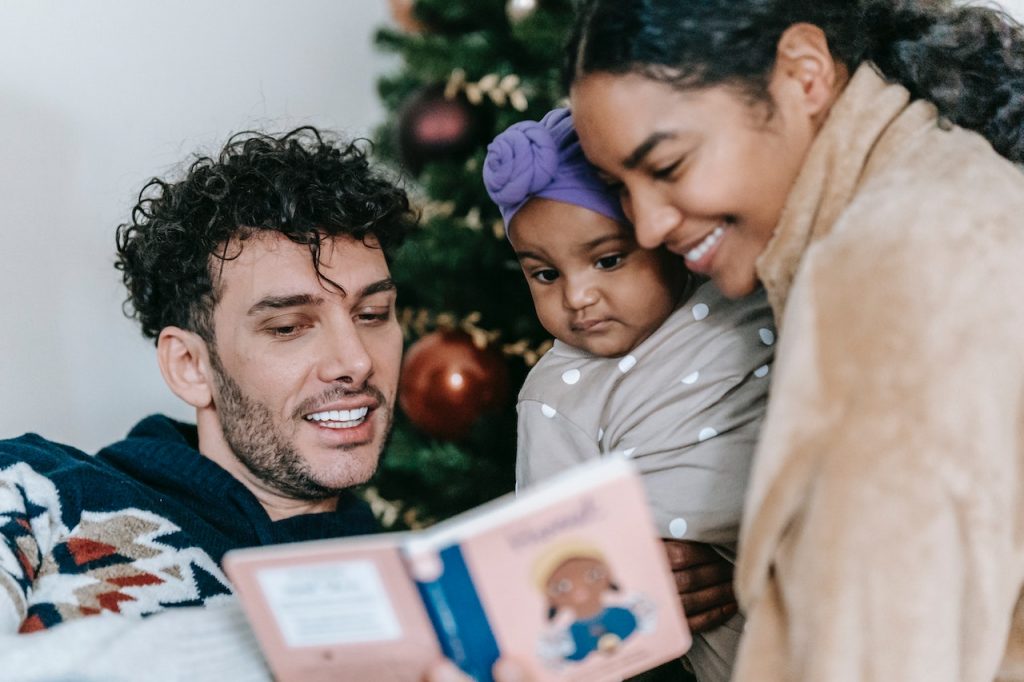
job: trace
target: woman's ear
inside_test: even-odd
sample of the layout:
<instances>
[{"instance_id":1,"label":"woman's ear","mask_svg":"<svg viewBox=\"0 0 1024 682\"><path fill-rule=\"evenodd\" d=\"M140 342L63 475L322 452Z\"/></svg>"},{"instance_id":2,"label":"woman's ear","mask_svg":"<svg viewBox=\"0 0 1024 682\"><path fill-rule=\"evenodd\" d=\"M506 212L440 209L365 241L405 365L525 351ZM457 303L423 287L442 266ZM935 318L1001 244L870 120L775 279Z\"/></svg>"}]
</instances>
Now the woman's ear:
<instances>
[{"instance_id":1,"label":"woman's ear","mask_svg":"<svg viewBox=\"0 0 1024 682\"><path fill-rule=\"evenodd\" d=\"M824 31L817 26L807 23L797 23L787 28L779 40L775 64L769 88L776 99L784 93L792 97L803 112L815 119L823 119L842 86L846 71L845 67L833 59Z\"/></svg>"},{"instance_id":2,"label":"woman's ear","mask_svg":"<svg viewBox=\"0 0 1024 682\"><path fill-rule=\"evenodd\" d=\"M197 334L172 325L161 330L157 343L157 357L162 376L174 394L197 409L208 407L212 403L213 395L212 373L209 362L209 357L207 343Z\"/></svg>"}]
</instances>

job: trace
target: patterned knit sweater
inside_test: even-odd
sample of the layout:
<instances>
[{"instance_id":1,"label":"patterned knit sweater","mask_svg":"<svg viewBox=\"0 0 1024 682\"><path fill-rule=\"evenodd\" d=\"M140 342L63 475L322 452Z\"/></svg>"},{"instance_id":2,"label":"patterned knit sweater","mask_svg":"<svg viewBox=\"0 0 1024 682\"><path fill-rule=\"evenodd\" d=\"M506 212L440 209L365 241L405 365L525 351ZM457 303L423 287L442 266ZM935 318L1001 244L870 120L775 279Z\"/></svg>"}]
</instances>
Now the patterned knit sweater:
<instances>
[{"instance_id":1,"label":"patterned knit sweater","mask_svg":"<svg viewBox=\"0 0 1024 682\"><path fill-rule=\"evenodd\" d=\"M342 497L336 512L304 515L273 522L254 496L231 475L196 450L196 428L153 415L137 424L127 438L91 456L32 434L0 442L0 633L33 632L78 618L106 612L143 616L171 607L203 605L232 591L220 565L224 553L234 548L362 534L378 530L368 506L351 494Z\"/></svg>"}]
</instances>

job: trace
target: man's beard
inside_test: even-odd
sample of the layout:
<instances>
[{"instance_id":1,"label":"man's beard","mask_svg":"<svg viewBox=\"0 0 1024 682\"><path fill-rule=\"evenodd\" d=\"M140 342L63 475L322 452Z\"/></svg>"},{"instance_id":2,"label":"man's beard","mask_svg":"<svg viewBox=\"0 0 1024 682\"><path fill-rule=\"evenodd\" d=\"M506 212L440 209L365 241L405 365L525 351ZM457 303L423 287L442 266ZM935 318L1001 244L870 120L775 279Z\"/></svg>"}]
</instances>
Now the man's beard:
<instances>
[{"instance_id":1,"label":"man's beard","mask_svg":"<svg viewBox=\"0 0 1024 682\"><path fill-rule=\"evenodd\" d=\"M272 412L264 404L245 395L238 384L225 372L215 351L211 350L211 362L215 371L217 395L215 403L224 437L236 457L256 477L272 489L292 499L301 500L323 500L338 496L342 491L360 482L337 486L326 485L318 480L309 464L283 436L275 425ZM315 401L316 405L323 405L337 399L354 395L368 395L376 401L380 409L386 410L387 421L377 458L378 462L390 434L393 420L393 415L382 391L368 384L363 390L353 391L339 387L328 390ZM365 446L338 446L339 456L347 450ZM307 400L304 405L312 403Z\"/></svg>"}]
</instances>

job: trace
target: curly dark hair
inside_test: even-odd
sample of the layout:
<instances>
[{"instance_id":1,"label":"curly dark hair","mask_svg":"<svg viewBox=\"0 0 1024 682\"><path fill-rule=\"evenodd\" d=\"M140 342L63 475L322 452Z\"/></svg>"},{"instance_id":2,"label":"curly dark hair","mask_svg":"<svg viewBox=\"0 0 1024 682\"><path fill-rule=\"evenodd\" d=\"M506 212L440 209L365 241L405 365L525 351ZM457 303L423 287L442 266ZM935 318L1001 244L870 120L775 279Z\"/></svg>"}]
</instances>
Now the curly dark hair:
<instances>
[{"instance_id":1,"label":"curly dark hair","mask_svg":"<svg viewBox=\"0 0 1024 682\"><path fill-rule=\"evenodd\" d=\"M404 189L371 167L361 141L347 142L335 140L313 127L302 127L277 137L253 131L233 135L216 158L205 156L195 158L183 179L172 182L153 177L141 191L130 222L117 227L117 267L128 290L124 313L140 322L144 336L155 340L163 328L174 325L194 332L209 342L213 341L212 313L219 296L214 281L214 267L240 255L240 249L228 247L265 231L277 232L297 243L309 246L313 265L319 274L320 245L324 239L343 235L362 240L374 238L389 260L416 219Z\"/></svg>"},{"instance_id":2,"label":"curly dark hair","mask_svg":"<svg viewBox=\"0 0 1024 682\"><path fill-rule=\"evenodd\" d=\"M887 80L906 86L913 97L931 100L945 119L984 135L999 153L1016 162L1024 161L1024 29L1004 12L991 8L961 5L951 0L637 0L586 0L578 13L569 47L565 78L568 85L589 72L634 73L683 89L725 84L736 86L756 100L772 105L767 86L775 62L778 41L789 26L806 21L823 29L834 57L853 71L863 62L872 62Z\"/></svg>"}]
</instances>

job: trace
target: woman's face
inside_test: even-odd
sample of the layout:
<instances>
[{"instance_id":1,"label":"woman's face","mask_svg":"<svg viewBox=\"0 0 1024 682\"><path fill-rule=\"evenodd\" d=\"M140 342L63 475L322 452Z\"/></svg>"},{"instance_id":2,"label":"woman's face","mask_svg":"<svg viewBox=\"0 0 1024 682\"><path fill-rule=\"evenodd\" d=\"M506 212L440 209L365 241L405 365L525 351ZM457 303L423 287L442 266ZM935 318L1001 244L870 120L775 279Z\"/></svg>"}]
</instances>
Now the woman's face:
<instances>
[{"instance_id":1,"label":"woman's face","mask_svg":"<svg viewBox=\"0 0 1024 682\"><path fill-rule=\"evenodd\" d=\"M626 215L635 223L637 241L647 249L663 244L684 258L690 271L710 276L726 296L739 297L752 292L758 286L755 263L772 236L817 127L805 104L806 96L797 77L773 76L769 88L775 107L751 102L735 89L724 85L686 92L636 74L617 75L594 72L575 82L571 94L574 119L585 153L611 183L619 186Z\"/></svg>"}]
</instances>

